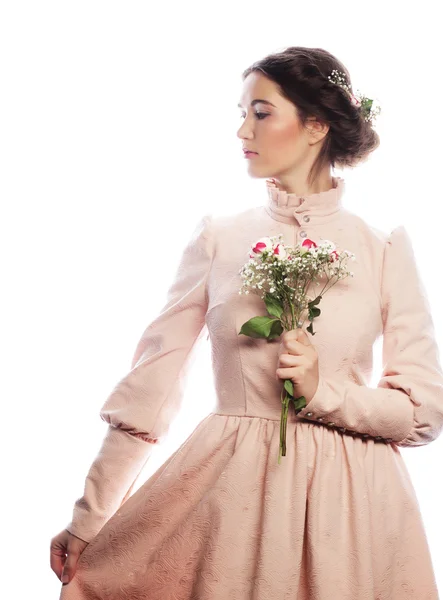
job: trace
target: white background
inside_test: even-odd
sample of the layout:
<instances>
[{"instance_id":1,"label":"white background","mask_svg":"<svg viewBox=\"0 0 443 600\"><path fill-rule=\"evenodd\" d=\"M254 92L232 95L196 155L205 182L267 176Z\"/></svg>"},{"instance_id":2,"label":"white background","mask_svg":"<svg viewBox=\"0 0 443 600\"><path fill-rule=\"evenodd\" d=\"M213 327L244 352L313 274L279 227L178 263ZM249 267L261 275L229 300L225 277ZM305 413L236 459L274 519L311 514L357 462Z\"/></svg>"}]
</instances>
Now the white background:
<instances>
[{"instance_id":1,"label":"white background","mask_svg":"<svg viewBox=\"0 0 443 600\"><path fill-rule=\"evenodd\" d=\"M58 597L61 584L49 567L49 541L70 521L74 500L82 494L84 478L107 429L98 412L114 385L127 372L139 336L162 306L181 252L201 214L212 212L234 212L263 203L265 182L248 176L237 131L242 122L237 104L242 92L241 72L255 60L291 45L321 46L336 55L350 70L354 88L378 99L383 109L376 126L383 143L367 163L352 171L335 172L346 179L345 206L385 231L403 223L411 236L431 304L439 345L443 345L440 276L442 122L439 116L441 44L435 3L422 2L409 13L403 3L348 3L238 2L234 3L192 2L159 3L128 1L25 2L16 0L0 4L1 282L2 486L3 590L9 589L7 598ZM440 589L443 590L442 491L440 475L443 443L442 437L429 446L402 450L417 491ZM189 379L182 410L173 424L168 441L154 451L142 477L147 480L213 407L214 397L208 342L204 341ZM374 386L380 373L380 347L375 348Z\"/></svg>"}]
</instances>

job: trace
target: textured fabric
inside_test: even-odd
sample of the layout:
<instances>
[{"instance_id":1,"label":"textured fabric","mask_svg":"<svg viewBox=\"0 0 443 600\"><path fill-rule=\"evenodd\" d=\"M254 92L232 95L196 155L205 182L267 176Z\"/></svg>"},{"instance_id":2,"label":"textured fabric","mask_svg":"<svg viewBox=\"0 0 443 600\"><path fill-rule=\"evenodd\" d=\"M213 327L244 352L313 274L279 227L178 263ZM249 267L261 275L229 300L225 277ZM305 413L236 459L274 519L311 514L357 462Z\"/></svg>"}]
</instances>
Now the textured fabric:
<instances>
[{"instance_id":1,"label":"textured fabric","mask_svg":"<svg viewBox=\"0 0 443 600\"><path fill-rule=\"evenodd\" d=\"M90 542L80 557L73 581L62 587L60 600L148 599L153 600L335 600L437 600L438 594L427 540L417 498L399 447L425 445L438 438L443 427L443 374L429 304L417 267L410 239L403 225L386 234L343 207L344 179L335 176L331 190L302 197L282 191L272 180L266 180L266 202L231 216L203 216L182 255L165 307L144 332L134 354L130 372L118 383L99 412L110 428L87 476L84 495L76 501L68 531ZM256 294L240 295L240 269L248 257L250 245L260 237L281 234L291 246L307 237L317 241L328 238L357 256L350 266L355 276L338 281L323 297L311 340L318 350L320 379L315 396L297 416L290 406L287 431L287 453L278 466L281 382L276 376L280 339L269 342L237 334L243 322L254 316L266 314L264 303ZM217 406L153 475L132 495L133 486L155 444L163 441L183 398L183 388L196 345L209 333ZM377 387L371 387L374 342L382 335L383 339L383 372Z\"/></svg>"}]
</instances>

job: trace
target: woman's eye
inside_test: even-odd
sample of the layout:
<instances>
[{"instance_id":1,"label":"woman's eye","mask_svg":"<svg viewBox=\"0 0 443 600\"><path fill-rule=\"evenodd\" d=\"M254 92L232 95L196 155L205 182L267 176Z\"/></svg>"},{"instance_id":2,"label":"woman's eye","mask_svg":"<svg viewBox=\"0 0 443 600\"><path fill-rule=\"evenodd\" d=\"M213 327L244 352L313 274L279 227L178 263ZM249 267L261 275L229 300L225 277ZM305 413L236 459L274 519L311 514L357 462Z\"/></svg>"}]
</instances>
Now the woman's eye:
<instances>
[{"instance_id":1,"label":"woman's eye","mask_svg":"<svg viewBox=\"0 0 443 600\"><path fill-rule=\"evenodd\" d=\"M269 113L265 113L257 112L255 113L254 113L259 120L261 120L267 117ZM244 118L246 116L242 114L241 117L242 118Z\"/></svg>"}]
</instances>

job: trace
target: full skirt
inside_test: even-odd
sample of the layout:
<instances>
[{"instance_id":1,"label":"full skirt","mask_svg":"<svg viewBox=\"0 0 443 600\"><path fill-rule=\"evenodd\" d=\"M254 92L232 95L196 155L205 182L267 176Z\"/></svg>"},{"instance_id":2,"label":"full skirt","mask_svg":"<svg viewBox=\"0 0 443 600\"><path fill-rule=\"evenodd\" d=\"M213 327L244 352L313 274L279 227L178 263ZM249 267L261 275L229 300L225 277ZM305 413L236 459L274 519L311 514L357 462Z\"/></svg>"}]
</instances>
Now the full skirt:
<instances>
[{"instance_id":1,"label":"full skirt","mask_svg":"<svg viewBox=\"0 0 443 600\"><path fill-rule=\"evenodd\" d=\"M280 421L260 417L226 415L211 413L199 424L188 438L166 461L117 511L88 545L80 557L74 578L61 589L60 600L404 600L439 600L428 543L416 495L400 450L395 444L350 435L317 423L299 420L287 424L287 452L278 465Z\"/></svg>"}]
</instances>

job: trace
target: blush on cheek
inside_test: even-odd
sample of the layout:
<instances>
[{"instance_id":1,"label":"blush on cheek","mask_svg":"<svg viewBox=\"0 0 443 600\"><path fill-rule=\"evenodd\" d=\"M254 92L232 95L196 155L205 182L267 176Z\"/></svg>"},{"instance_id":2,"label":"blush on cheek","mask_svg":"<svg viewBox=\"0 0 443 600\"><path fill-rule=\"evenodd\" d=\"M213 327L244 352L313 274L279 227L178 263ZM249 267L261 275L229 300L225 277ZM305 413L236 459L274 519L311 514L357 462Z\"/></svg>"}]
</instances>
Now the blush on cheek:
<instances>
[{"instance_id":1,"label":"blush on cheek","mask_svg":"<svg viewBox=\"0 0 443 600\"><path fill-rule=\"evenodd\" d=\"M286 156L293 155L295 147L300 136L300 132L298 124L293 123L289 124L285 123L286 124L274 125L267 133L267 141L266 145L267 151L274 156L279 155L283 157Z\"/></svg>"}]
</instances>

